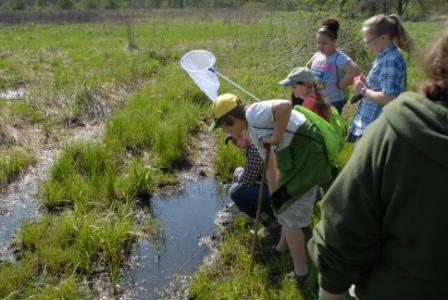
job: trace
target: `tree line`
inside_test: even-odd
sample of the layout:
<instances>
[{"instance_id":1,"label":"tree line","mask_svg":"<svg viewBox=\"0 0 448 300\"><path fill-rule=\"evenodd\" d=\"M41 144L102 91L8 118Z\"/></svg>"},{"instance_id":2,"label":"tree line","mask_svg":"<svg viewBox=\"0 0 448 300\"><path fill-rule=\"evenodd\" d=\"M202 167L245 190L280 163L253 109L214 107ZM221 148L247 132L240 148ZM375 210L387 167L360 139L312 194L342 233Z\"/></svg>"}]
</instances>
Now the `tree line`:
<instances>
[{"instance_id":1,"label":"tree line","mask_svg":"<svg viewBox=\"0 0 448 300\"><path fill-rule=\"evenodd\" d=\"M0 0L0 9L5 10L56 10L60 9L65 10L109 9L132 8L178 8L182 9L189 8L215 8L232 7L236 8L248 6L273 8L279 10L284 10L335 11L341 14L352 14L365 13L371 15L379 13L396 13L400 15L407 13L418 15L448 13L448 2L445 0Z\"/></svg>"}]
</instances>

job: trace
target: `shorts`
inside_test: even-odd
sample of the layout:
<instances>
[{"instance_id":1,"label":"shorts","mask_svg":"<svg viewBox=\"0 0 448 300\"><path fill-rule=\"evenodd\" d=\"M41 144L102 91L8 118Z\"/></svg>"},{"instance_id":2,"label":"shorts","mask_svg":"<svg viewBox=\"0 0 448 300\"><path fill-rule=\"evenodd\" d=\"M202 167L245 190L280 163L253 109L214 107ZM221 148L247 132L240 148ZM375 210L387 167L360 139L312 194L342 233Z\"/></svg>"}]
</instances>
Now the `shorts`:
<instances>
[{"instance_id":1,"label":"shorts","mask_svg":"<svg viewBox=\"0 0 448 300\"><path fill-rule=\"evenodd\" d=\"M310 225L311 221L311 217L313 212L318 186L312 188L298 199L292 203L281 213L277 215L278 223L282 226L286 228L304 228Z\"/></svg>"}]
</instances>

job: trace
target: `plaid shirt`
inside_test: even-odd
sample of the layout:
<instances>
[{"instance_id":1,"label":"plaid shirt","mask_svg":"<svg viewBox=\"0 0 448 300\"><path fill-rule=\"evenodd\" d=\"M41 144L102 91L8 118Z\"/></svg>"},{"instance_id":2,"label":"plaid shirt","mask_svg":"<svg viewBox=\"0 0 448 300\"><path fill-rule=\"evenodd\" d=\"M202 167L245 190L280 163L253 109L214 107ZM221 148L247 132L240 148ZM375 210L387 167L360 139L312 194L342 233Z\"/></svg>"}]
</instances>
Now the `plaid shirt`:
<instances>
[{"instance_id":1,"label":"plaid shirt","mask_svg":"<svg viewBox=\"0 0 448 300\"><path fill-rule=\"evenodd\" d=\"M367 86L374 91L380 91L386 94L393 95L399 95L406 89L406 63L402 55L394 44L392 43L380 52L376 58L370 71L367 78ZM357 111L349 128L349 132L356 136L362 136L365 130L382 112L382 107L367 98L363 98L359 104Z\"/></svg>"},{"instance_id":2,"label":"plaid shirt","mask_svg":"<svg viewBox=\"0 0 448 300\"><path fill-rule=\"evenodd\" d=\"M235 181L236 185L233 190L234 192L246 187L249 187L261 180L264 164L263 160L260 155L256 147L251 143L248 147L246 155L246 160L244 170L236 176ZM268 229L273 232L279 230L280 226L278 223L276 218L267 213L263 211L260 214L261 223Z\"/></svg>"},{"instance_id":3,"label":"plaid shirt","mask_svg":"<svg viewBox=\"0 0 448 300\"><path fill-rule=\"evenodd\" d=\"M252 144L250 144L247 149L245 167L244 165L244 170L240 175L235 178L235 182L239 183L238 189L239 188L251 186L261 179L261 175L263 170L264 163L256 147Z\"/></svg>"}]
</instances>

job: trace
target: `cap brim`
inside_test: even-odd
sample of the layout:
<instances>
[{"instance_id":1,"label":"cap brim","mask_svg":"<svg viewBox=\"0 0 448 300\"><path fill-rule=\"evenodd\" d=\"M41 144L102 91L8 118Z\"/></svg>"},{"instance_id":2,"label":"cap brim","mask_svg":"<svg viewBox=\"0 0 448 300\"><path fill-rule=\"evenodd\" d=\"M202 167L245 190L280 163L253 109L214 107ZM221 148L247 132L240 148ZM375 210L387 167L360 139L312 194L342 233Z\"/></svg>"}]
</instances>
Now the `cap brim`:
<instances>
[{"instance_id":1,"label":"cap brim","mask_svg":"<svg viewBox=\"0 0 448 300\"><path fill-rule=\"evenodd\" d=\"M293 85L293 82L288 79L285 79L277 83L280 85L285 86L289 86Z\"/></svg>"}]
</instances>

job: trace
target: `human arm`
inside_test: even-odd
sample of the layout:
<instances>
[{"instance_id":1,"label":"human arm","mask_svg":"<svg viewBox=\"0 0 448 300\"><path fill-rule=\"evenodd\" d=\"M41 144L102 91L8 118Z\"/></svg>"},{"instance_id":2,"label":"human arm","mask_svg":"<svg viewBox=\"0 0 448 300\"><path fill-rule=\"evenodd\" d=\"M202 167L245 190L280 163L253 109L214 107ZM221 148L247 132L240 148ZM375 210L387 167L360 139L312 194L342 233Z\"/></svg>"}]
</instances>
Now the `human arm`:
<instances>
[{"instance_id":1,"label":"human arm","mask_svg":"<svg viewBox=\"0 0 448 300\"><path fill-rule=\"evenodd\" d=\"M307 62L305 66L309 69L311 69L311 68L314 58L315 55L313 55L308 62Z\"/></svg>"},{"instance_id":2,"label":"human arm","mask_svg":"<svg viewBox=\"0 0 448 300\"><path fill-rule=\"evenodd\" d=\"M272 104L271 109L273 117L274 123L274 128L271 136L267 136L262 138L263 143L268 144L277 144L280 140L287 127L290 118L292 107L292 103L288 100L275 100Z\"/></svg>"},{"instance_id":3,"label":"human arm","mask_svg":"<svg viewBox=\"0 0 448 300\"><path fill-rule=\"evenodd\" d=\"M350 60L344 65L343 70L344 74L341 80L337 83L339 89L346 90L352 83L353 85L354 78L360 75L361 75L361 71L357 64Z\"/></svg>"},{"instance_id":4,"label":"human arm","mask_svg":"<svg viewBox=\"0 0 448 300\"><path fill-rule=\"evenodd\" d=\"M406 63L400 54L396 55L390 55L385 57L376 63L371 71L374 73L380 85L376 87L376 91L370 88L365 82L365 78L361 77L362 81L355 78L355 88L356 92L363 95L370 100L381 106L385 105L394 99L403 92L405 86L406 74Z\"/></svg>"},{"instance_id":5,"label":"human arm","mask_svg":"<svg viewBox=\"0 0 448 300\"><path fill-rule=\"evenodd\" d=\"M382 205L381 201L382 171L385 165L382 161L386 155L380 151L381 147L380 136L385 134L378 130L383 123L373 124L366 135L362 138L349 161L330 188L321 204L322 218L313 231L313 236L308 245L309 252L320 273L319 282L322 289L332 294L341 294L347 291L351 284L361 281L375 264L380 260L382 251L381 236Z\"/></svg>"},{"instance_id":6,"label":"human arm","mask_svg":"<svg viewBox=\"0 0 448 300\"><path fill-rule=\"evenodd\" d=\"M254 145L250 144L247 150L246 162L244 168L237 181L244 186L249 186L257 182L260 178L263 169L264 163L258 151Z\"/></svg>"},{"instance_id":7,"label":"human arm","mask_svg":"<svg viewBox=\"0 0 448 300\"><path fill-rule=\"evenodd\" d=\"M354 79L354 83L355 91L356 95L362 95L372 101L381 106L385 105L397 97L397 95L395 95L387 94L381 91L375 91L367 87L367 85L361 76L359 76Z\"/></svg>"}]
</instances>

